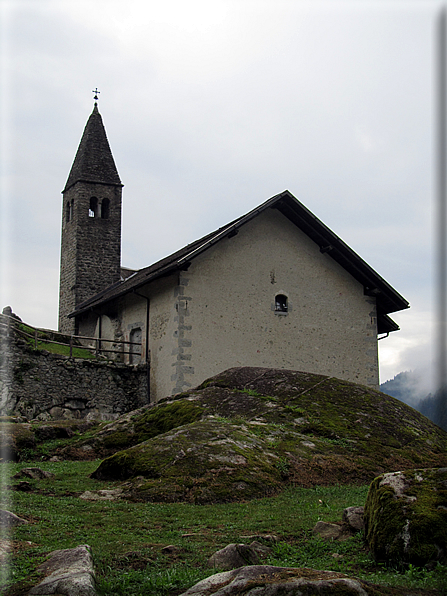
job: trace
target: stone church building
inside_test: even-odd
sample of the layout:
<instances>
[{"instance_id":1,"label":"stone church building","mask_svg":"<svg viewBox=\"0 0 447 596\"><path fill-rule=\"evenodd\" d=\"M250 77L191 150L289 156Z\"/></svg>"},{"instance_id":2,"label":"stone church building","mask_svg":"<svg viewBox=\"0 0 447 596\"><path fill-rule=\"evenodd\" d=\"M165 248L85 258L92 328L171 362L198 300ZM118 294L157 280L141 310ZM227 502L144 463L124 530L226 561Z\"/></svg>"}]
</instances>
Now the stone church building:
<instances>
[{"instance_id":1,"label":"stone church building","mask_svg":"<svg viewBox=\"0 0 447 596\"><path fill-rule=\"evenodd\" d=\"M408 302L362 259L287 190L261 204L255 209L156 263L138 271L122 268L120 263L122 186L106 135L101 116L96 104L86 126L63 193L62 241L60 283L59 327L63 333L102 338L103 342L121 340L142 344L132 353L121 356L128 363L147 362L150 369L151 402L198 385L207 378L231 367L250 366L291 369L328 375L378 388L378 339L399 328L388 314L408 308Z\"/></svg>"}]
</instances>

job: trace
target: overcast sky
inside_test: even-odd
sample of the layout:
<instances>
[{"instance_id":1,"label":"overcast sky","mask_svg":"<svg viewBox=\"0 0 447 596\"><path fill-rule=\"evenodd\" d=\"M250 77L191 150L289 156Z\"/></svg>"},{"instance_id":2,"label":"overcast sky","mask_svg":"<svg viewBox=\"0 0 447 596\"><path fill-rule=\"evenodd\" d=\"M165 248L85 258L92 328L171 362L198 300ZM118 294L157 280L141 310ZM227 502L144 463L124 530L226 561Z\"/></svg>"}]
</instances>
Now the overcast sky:
<instances>
[{"instance_id":1,"label":"overcast sky","mask_svg":"<svg viewBox=\"0 0 447 596\"><path fill-rule=\"evenodd\" d=\"M57 328L61 211L61 194L93 103L92 89L100 89L99 107L123 186L122 265L140 269L255 207L287 188L408 300L412 309L392 316L402 329L380 342L381 382L404 370L421 369L428 382L433 366L436 248L434 232L437 205L435 192L436 68L435 25L442 3L427 1L395 1L309 2L274 0L163 0L88 0L1 0L1 208L2 283L0 308L8 304L25 321L38 327Z\"/></svg>"}]
</instances>

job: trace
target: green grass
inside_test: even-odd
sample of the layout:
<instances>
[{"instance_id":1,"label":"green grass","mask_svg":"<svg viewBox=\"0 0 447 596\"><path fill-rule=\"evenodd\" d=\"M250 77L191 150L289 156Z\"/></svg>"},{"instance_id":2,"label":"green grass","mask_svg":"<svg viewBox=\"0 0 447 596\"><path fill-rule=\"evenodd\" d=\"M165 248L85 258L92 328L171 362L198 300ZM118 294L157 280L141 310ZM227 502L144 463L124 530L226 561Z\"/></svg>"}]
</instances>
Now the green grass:
<instances>
[{"instance_id":1,"label":"green grass","mask_svg":"<svg viewBox=\"0 0 447 596\"><path fill-rule=\"evenodd\" d=\"M22 331L33 336L32 338L28 337L25 338L27 343L31 348L39 350L46 350L51 353L64 355L70 357L69 336L57 335L58 341L65 342L66 340L67 344L62 345L54 343L51 343L51 336L47 333L37 330L37 347L34 338L35 329L24 324L20 323L17 327ZM92 359L96 357L94 353L88 349L72 346L72 357L75 358Z\"/></svg>"},{"instance_id":2,"label":"green grass","mask_svg":"<svg viewBox=\"0 0 447 596\"><path fill-rule=\"evenodd\" d=\"M86 543L92 547L97 573L98 593L103 596L172 596L180 594L201 579L215 573L205 565L208 558L217 550L232 542L247 542L246 536L258 534L275 534L279 539L264 563L275 565L333 570L355 575L374 582L398 586L437 588L446 580L446 566L429 572L411 567L405 574L376 565L365 550L361 535L342 542L327 542L311 534L316 521L338 521L345 506L364 504L368 487L348 486L317 487L310 489L290 488L277 497L237 503L212 505L197 505L182 503L134 503L123 501L85 501L77 497L82 491L116 487L113 482L101 482L88 478L100 462L67 462L41 462L40 467L57 475L51 480L30 481L36 492L20 492L2 491L0 506L28 519L31 523L14 529L11 536L18 550L9 565L9 578L3 578L3 589L16 585L5 594L25 594L38 580L35 570L49 552L56 549L71 548ZM8 485L18 482L10 476L28 464L2 464L3 482ZM178 549L175 554L164 555L161 548L174 544Z\"/></svg>"},{"instance_id":3,"label":"green grass","mask_svg":"<svg viewBox=\"0 0 447 596\"><path fill-rule=\"evenodd\" d=\"M70 355L70 347L67 345L62 345L46 342L38 341L37 346L37 350L47 350L48 352L68 356ZM73 347L72 350L72 358L94 359L96 357L95 354L88 350L83 348ZM34 347L34 342L32 342L32 347Z\"/></svg>"}]
</instances>

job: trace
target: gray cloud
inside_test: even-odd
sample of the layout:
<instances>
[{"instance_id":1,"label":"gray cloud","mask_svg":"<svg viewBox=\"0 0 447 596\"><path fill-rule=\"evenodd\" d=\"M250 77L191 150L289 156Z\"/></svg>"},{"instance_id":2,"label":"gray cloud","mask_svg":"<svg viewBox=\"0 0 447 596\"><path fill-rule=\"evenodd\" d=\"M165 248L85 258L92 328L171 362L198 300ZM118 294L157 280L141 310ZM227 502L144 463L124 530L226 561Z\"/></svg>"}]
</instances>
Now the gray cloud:
<instances>
[{"instance_id":1,"label":"gray cloud","mask_svg":"<svg viewBox=\"0 0 447 596\"><path fill-rule=\"evenodd\" d=\"M123 232L123 265L141 268L245 212L287 187L411 302L413 311L397 315L403 330L381 343L389 342L382 359L382 380L409 368L426 351L431 339L420 330L432 306L433 221L434 23L439 3L383 3L197 2L90 2L17 2L1 5L7 24L2 80L5 84L3 121L7 126L8 146L3 158L2 185L6 192L2 224L8 239L9 284L3 284L2 306L7 304L32 324L55 328L57 317L61 192L92 105L91 90L98 86L101 92L99 104L119 172L124 183Z\"/></svg>"}]
</instances>

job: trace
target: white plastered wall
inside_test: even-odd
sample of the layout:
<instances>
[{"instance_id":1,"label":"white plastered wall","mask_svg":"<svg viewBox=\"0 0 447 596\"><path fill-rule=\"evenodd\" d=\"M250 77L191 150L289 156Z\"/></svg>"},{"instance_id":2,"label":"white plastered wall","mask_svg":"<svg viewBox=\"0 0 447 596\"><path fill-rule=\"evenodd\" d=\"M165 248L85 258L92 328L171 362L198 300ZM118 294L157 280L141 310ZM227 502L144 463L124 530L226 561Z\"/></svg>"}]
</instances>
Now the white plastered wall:
<instances>
[{"instance_id":1,"label":"white plastered wall","mask_svg":"<svg viewBox=\"0 0 447 596\"><path fill-rule=\"evenodd\" d=\"M175 307L176 301L175 295L178 278L178 274L152 282L150 289L150 315L149 334L151 393L151 401L157 401L172 394L174 382L172 378L177 358L176 354L178 329L177 312Z\"/></svg>"},{"instance_id":2,"label":"white plastered wall","mask_svg":"<svg viewBox=\"0 0 447 596\"><path fill-rule=\"evenodd\" d=\"M241 366L256 366L292 369L329 375L378 388L377 325L374 298L365 296L361 285L327 254L322 254L318 246L277 210L268 210L242 227L236 237L224 239L195 259L188 270L182 273L176 290L177 310L181 316L167 332L182 335L171 363L180 373L172 378L170 394L198 385L205 379L230 367ZM277 315L273 309L276 294L285 294L290 302L288 315ZM157 400L162 396L158 390L166 380L166 370L158 361L157 379Z\"/></svg>"},{"instance_id":3,"label":"white plastered wall","mask_svg":"<svg viewBox=\"0 0 447 596\"><path fill-rule=\"evenodd\" d=\"M131 293L124 296L121 300L121 309L120 340L127 342L134 340L131 336L132 331L136 329L141 329L141 343L142 341L141 352L144 361L146 345L146 318L147 300L139 294L145 294L144 290L139 289L137 294ZM124 357L124 363L130 363L130 358L128 353ZM124 344L125 352L131 351L131 346L128 344ZM138 348L134 346L134 351Z\"/></svg>"}]
</instances>

